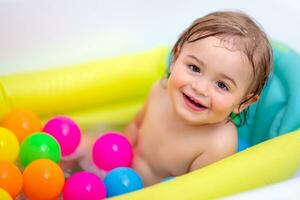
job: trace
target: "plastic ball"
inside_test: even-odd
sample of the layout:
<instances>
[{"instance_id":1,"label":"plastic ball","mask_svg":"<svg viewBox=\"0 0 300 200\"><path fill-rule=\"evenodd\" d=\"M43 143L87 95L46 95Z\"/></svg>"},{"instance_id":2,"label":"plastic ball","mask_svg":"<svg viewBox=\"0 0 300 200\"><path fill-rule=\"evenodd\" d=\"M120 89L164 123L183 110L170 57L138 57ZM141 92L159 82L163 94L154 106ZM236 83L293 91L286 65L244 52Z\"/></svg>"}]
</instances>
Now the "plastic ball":
<instances>
[{"instance_id":1,"label":"plastic ball","mask_svg":"<svg viewBox=\"0 0 300 200\"><path fill-rule=\"evenodd\" d=\"M14 198L19 194L22 188L23 182L23 178L21 173L17 166L16 166L12 163L8 161L2 161L4 160L0 161L0 188L2 188L5 190Z\"/></svg>"},{"instance_id":2,"label":"plastic ball","mask_svg":"<svg viewBox=\"0 0 300 200\"><path fill-rule=\"evenodd\" d=\"M12 200L12 199L8 192L3 189L0 187L0 199L3 200Z\"/></svg>"},{"instance_id":3,"label":"plastic ball","mask_svg":"<svg viewBox=\"0 0 300 200\"><path fill-rule=\"evenodd\" d=\"M9 129L15 133L20 143L29 135L33 133L41 131L41 124L40 120L32 111L24 109L14 109L3 116L2 122L2 126L7 128Z\"/></svg>"},{"instance_id":4,"label":"plastic ball","mask_svg":"<svg viewBox=\"0 0 300 200\"><path fill-rule=\"evenodd\" d=\"M171 180L175 178L174 176L170 176L172 177L167 177L163 179L162 179L161 183L164 182L170 181Z\"/></svg>"},{"instance_id":5,"label":"plastic ball","mask_svg":"<svg viewBox=\"0 0 300 200\"><path fill-rule=\"evenodd\" d=\"M103 135L99 138L98 138L93 147L92 153L92 157L94 162L99 168L107 171L113 169L117 167L127 167L131 165L133 154L132 147L130 143L126 137L119 133L115 132L110 132L104 135Z\"/></svg>"},{"instance_id":6,"label":"plastic ball","mask_svg":"<svg viewBox=\"0 0 300 200\"><path fill-rule=\"evenodd\" d=\"M106 194L106 190L105 186L100 178L94 174L89 172L78 172L69 177L65 184L63 191L63 199L66 200L83 200L81 199L97 200L105 198Z\"/></svg>"},{"instance_id":7,"label":"plastic ball","mask_svg":"<svg viewBox=\"0 0 300 200\"><path fill-rule=\"evenodd\" d=\"M49 159L57 163L60 161L61 151L59 145L55 139L51 136L45 133L41 132L34 134L27 137L21 145L20 149L19 160L21 164L25 167L30 163L35 160L45 158L45 159Z\"/></svg>"},{"instance_id":8,"label":"plastic ball","mask_svg":"<svg viewBox=\"0 0 300 200\"><path fill-rule=\"evenodd\" d=\"M23 173L23 190L26 196L31 199L34 199L52 200L58 197L63 189L64 183L64 176L63 172L59 166L59 165L52 161L47 159L39 159L41 160L36 160L29 164L25 169Z\"/></svg>"},{"instance_id":9,"label":"plastic ball","mask_svg":"<svg viewBox=\"0 0 300 200\"><path fill-rule=\"evenodd\" d=\"M13 132L8 129L1 127L0 128L0 159L2 160L6 160L12 162L16 161L19 151L19 143L17 138Z\"/></svg>"},{"instance_id":10,"label":"plastic ball","mask_svg":"<svg viewBox=\"0 0 300 200\"><path fill-rule=\"evenodd\" d=\"M57 140L60 145L62 153L62 156L66 156L71 154L75 151L78 146L80 142L81 136L81 131L79 127L76 123L76 122L69 118L70 117L62 116L56 116L49 120L45 125L43 129L43 131L48 133L53 136Z\"/></svg>"},{"instance_id":11,"label":"plastic ball","mask_svg":"<svg viewBox=\"0 0 300 200\"><path fill-rule=\"evenodd\" d=\"M107 189L107 197L112 197L118 195L124 194L130 192L140 189L144 188L143 182L141 178L133 169L125 167L122 167L114 169L107 174L103 181Z\"/></svg>"}]
</instances>

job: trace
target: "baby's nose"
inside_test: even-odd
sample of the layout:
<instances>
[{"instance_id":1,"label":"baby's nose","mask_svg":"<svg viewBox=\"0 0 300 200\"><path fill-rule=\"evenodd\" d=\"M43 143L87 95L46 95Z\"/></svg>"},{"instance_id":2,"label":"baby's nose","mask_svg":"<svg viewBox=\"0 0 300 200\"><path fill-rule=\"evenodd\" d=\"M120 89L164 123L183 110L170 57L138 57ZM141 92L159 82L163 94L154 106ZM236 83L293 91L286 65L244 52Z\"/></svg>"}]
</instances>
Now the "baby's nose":
<instances>
[{"instance_id":1,"label":"baby's nose","mask_svg":"<svg viewBox=\"0 0 300 200\"><path fill-rule=\"evenodd\" d=\"M202 95L206 97L208 96L209 90L209 82L207 80L203 79L195 81L192 84L192 88L198 95Z\"/></svg>"}]
</instances>

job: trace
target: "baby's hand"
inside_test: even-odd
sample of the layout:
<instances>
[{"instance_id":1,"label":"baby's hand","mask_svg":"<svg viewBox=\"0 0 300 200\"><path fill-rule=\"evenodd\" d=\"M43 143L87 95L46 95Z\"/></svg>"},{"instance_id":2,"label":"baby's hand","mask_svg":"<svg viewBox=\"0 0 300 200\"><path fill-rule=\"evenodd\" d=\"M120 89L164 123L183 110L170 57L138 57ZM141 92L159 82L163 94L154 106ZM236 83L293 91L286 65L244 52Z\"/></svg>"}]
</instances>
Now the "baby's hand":
<instances>
[{"instance_id":1,"label":"baby's hand","mask_svg":"<svg viewBox=\"0 0 300 200\"><path fill-rule=\"evenodd\" d=\"M77 149L75 153L78 159L80 159L86 157L90 154L93 147L93 146L95 139L95 138L87 134L82 134L81 141L78 148Z\"/></svg>"},{"instance_id":2,"label":"baby's hand","mask_svg":"<svg viewBox=\"0 0 300 200\"><path fill-rule=\"evenodd\" d=\"M127 138L133 147L134 146L135 146L138 134L138 128L136 124L134 123L130 123L124 130L124 134Z\"/></svg>"},{"instance_id":3,"label":"baby's hand","mask_svg":"<svg viewBox=\"0 0 300 200\"><path fill-rule=\"evenodd\" d=\"M89 136L86 134L82 134L81 140L79 145L75 151L75 152L70 155L62 157L61 160L60 165L64 172L66 177L69 177L73 172L78 171L80 166L78 165L80 161L81 160L88 156L90 154L90 150L92 147L93 143L93 139Z\"/></svg>"},{"instance_id":4,"label":"baby's hand","mask_svg":"<svg viewBox=\"0 0 300 200\"><path fill-rule=\"evenodd\" d=\"M92 150L95 140L99 137L94 137L87 134L83 134L82 137L79 147L77 150L76 155L77 153L77 159L79 167L84 170L87 171L91 172L97 175L103 179L106 173L102 170L101 170L93 163L92 156Z\"/></svg>"}]
</instances>

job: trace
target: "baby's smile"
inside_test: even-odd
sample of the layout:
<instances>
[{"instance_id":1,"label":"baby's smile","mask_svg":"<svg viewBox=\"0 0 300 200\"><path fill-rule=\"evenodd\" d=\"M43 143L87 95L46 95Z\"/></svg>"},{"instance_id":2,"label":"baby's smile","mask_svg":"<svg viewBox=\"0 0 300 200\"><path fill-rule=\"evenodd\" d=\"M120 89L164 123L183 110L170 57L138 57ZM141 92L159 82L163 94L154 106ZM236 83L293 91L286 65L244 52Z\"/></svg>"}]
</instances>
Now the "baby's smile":
<instances>
[{"instance_id":1,"label":"baby's smile","mask_svg":"<svg viewBox=\"0 0 300 200\"><path fill-rule=\"evenodd\" d=\"M195 111L202 111L208 108L200 102L194 98L184 93L182 93L183 95L184 101L186 105L190 108Z\"/></svg>"}]
</instances>

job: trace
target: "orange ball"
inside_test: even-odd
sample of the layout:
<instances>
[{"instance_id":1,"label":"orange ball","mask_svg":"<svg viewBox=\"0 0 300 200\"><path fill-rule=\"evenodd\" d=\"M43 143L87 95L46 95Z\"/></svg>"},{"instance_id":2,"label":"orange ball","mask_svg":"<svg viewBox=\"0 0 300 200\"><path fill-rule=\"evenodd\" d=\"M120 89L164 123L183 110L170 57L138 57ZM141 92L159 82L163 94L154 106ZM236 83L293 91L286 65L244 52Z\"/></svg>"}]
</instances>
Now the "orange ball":
<instances>
[{"instance_id":1,"label":"orange ball","mask_svg":"<svg viewBox=\"0 0 300 200\"><path fill-rule=\"evenodd\" d=\"M52 161L47 159L40 159L34 161L28 165L25 169L23 173L23 191L27 197L33 200L52 200L58 197L63 189L64 183L64 175L62 170L59 165Z\"/></svg>"},{"instance_id":2,"label":"orange ball","mask_svg":"<svg viewBox=\"0 0 300 200\"><path fill-rule=\"evenodd\" d=\"M8 161L3 161L0 161L0 188L2 188L8 192L13 198L17 197L17 196L21 191L23 182L23 178L21 173L19 169L12 163Z\"/></svg>"},{"instance_id":3,"label":"orange ball","mask_svg":"<svg viewBox=\"0 0 300 200\"><path fill-rule=\"evenodd\" d=\"M2 121L2 126L7 128L9 129L15 133L18 139L20 144L21 144L24 139L29 135L33 133L41 131L41 124L40 120L32 111L24 109L14 109L4 115Z\"/></svg>"},{"instance_id":4,"label":"orange ball","mask_svg":"<svg viewBox=\"0 0 300 200\"><path fill-rule=\"evenodd\" d=\"M23 190L26 196L33 200L51 200L57 198L60 194L63 188L65 181L64 174L61 168L56 163L51 160L45 159L40 159L34 161L28 165L25 169L23 173Z\"/></svg>"}]
</instances>

